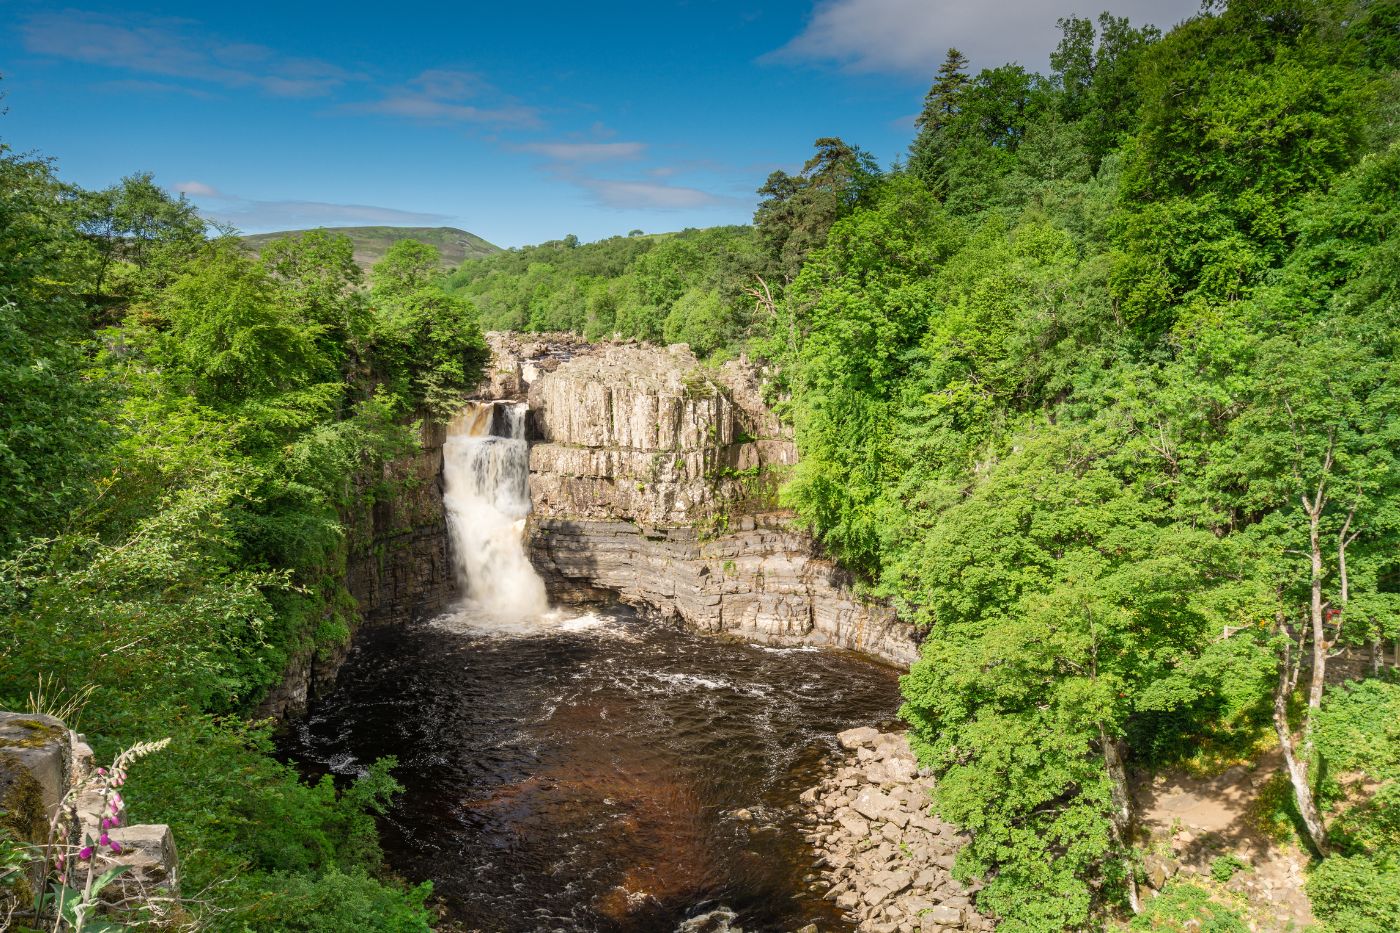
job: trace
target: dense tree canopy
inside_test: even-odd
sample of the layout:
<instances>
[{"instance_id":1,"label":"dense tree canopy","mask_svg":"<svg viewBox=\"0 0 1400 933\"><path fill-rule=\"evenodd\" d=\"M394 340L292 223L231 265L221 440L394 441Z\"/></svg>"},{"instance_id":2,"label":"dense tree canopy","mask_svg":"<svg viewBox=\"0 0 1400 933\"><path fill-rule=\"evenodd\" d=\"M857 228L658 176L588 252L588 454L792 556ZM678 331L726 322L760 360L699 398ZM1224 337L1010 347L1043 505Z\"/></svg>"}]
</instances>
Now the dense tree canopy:
<instances>
[{"instance_id":1,"label":"dense tree canopy","mask_svg":"<svg viewBox=\"0 0 1400 933\"><path fill-rule=\"evenodd\" d=\"M94 688L81 725L103 753L144 738L173 737L168 751L142 762L136 815L172 824L180 842L184 885L205 895L193 906L206 928L236 930L428 929L425 891L382 880L372 816L396 786L384 761L347 791L325 781L310 787L272 757L266 728L241 721L282 677L292 653L333 649L348 636L346 520L375 492L374 466L415 446L414 416L456 409L478 380L486 353L473 308L438 287L433 248L399 243L363 290L349 240L320 232L278 242L255 260L232 238L213 236L189 205L136 174L106 192L86 192L59 182L49 163L0 149L0 512L0 706L20 709L42 673L50 695Z\"/></svg>"},{"instance_id":2,"label":"dense tree canopy","mask_svg":"<svg viewBox=\"0 0 1400 933\"><path fill-rule=\"evenodd\" d=\"M1274 743L1285 760L1288 817L1316 859L1306 887L1328 933L1383 933L1400 925L1400 746L1395 675L1382 675L1400 625L1400 6L1392 0L1217 1L1167 33L1117 17L1066 18L1046 76L1011 63L973 73L955 48L932 77L905 164L883 171L855 144L825 136L798 173L775 172L762 184L753 226L547 243L467 262L440 283L431 247L401 242L363 282L348 241L320 232L280 242L253 259L139 173L100 193L63 185L47 162L0 150L0 615L0 697L21 698L37 671L91 670L90 732L106 745L173 729L182 740L151 766L150 807L175 825L198 882L221 883L215 926L270 930L295 913L308 929L423 929L423 895L380 880L368 816L393 787L383 765L348 793L304 785L268 757L267 736L241 722L299 648L337 645L347 632L344 514L374 488L354 478L412 444L411 418L455 411L485 362L482 327L688 343L703 357L746 352L763 362L770 398L792 427L802 456L782 496L827 550L920 629L923 653L903 682L913 746L939 779L934 805L973 834L956 870L984 881L977 904L1012 932L1097 928L1140 908L1144 853L1127 784L1131 771L1243 758ZM1214 907L1179 891L1132 923L1149 930L1166 909L1240 929ZM1345 650L1379 676L1329 686L1328 663ZM1336 775L1361 773L1368 795L1347 797Z\"/></svg>"}]
</instances>

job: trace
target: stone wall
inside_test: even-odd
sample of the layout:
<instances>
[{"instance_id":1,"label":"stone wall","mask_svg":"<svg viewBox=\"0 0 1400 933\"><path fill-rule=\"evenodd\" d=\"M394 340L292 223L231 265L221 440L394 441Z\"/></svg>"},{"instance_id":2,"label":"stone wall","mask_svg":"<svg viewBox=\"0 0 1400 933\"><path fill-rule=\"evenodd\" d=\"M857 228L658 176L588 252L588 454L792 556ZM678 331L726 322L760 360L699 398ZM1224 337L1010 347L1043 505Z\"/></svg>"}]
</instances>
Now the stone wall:
<instances>
[{"instance_id":1,"label":"stone wall","mask_svg":"<svg viewBox=\"0 0 1400 933\"><path fill-rule=\"evenodd\" d=\"M912 632L887 607L856 596L849 578L775 503L776 490L797 458L791 435L763 402L756 369L742 358L717 368L703 367L684 344L665 348L629 342L590 345L572 336L491 334L494 359L483 397L526 399L530 408L531 557L555 598L574 600L613 595L679 618L699 630L777 644L822 644L854 650L903 666L917 657Z\"/></svg>"}]
</instances>

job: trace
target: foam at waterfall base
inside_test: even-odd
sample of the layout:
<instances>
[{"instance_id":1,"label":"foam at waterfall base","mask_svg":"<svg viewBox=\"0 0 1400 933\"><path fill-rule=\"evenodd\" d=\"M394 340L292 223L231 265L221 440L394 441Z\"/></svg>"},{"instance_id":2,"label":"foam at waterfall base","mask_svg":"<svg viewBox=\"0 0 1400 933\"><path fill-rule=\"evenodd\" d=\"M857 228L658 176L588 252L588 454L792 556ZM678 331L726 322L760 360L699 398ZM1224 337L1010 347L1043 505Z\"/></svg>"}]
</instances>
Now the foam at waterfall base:
<instances>
[{"instance_id":1,"label":"foam at waterfall base","mask_svg":"<svg viewBox=\"0 0 1400 933\"><path fill-rule=\"evenodd\" d=\"M469 599L450 610L430 620L430 625L455 633L480 637L515 638L543 637L561 633L588 633L613 637L628 637L626 630L619 620L605 613L585 612L569 607L556 607L534 616L503 615Z\"/></svg>"}]
</instances>

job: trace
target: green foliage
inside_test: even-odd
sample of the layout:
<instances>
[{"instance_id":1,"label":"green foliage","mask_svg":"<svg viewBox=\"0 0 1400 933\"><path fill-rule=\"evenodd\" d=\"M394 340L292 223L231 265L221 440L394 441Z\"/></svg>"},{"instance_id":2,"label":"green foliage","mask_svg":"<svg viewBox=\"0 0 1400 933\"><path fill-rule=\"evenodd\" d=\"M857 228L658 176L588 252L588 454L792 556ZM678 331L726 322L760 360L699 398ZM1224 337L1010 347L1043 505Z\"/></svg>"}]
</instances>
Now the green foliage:
<instances>
[{"instance_id":1,"label":"green foliage","mask_svg":"<svg viewBox=\"0 0 1400 933\"><path fill-rule=\"evenodd\" d=\"M794 176L780 170L773 172L758 190L761 200L754 214L755 231L767 262L768 278L785 283L793 281L810 253L821 246L835 222L866 202L881 175L872 157L838 138L828 137L814 141L815 153L805 162L799 174Z\"/></svg>"},{"instance_id":2,"label":"green foliage","mask_svg":"<svg viewBox=\"0 0 1400 933\"><path fill-rule=\"evenodd\" d=\"M1369 680L1332 688L1316 722L1316 745L1321 761L1325 764L1326 786L1337 813L1332 826L1332 839L1341 851L1316 867L1306 885L1316 913L1328 931L1370 933L1393 929L1400 923L1400 782L1400 682ZM1339 781L1344 776L1356 790L1347 795Z\"/></svg>"},{"instance_id":3,"label":"green foliage","mask_svg":"<svg viewBox=\"0 0 1400 933\"><path fill-rule=\"evenodd\" d=\"M344 641L355 606L344 589L347 517L365 508L381 464L416 447L415 413L452 411L478 380L487 353L472 307L441 290L435 250L405 241L390 251L366 293L348 240L320 231L277 241L254 261L233 238L208 239L194 210L137 174L106 192L83 192L58 183L46 163L0 151L0 494L0 697L23 698L42 673L49 691L90 689L83 726L101 753L153 734L170 734L172 746L138 775L129 797L138 817L175 826L183 878L204 927L231 930L428 930L427 890L383 879L373 818L397 789L385 760L349 787L303 783L293 769L276 761L266 728L243 720L282 677L292 657Z\"/></svg>"},{"instance_id":4,"label":"green foliage","mask_svg":"<svg viewBox=\"0 0 1400 933\"><path fill-rule=\"evenodd\" d=\"M1186 933L1191 930L1200 933L1245 933L1251 928L1234 908L1212 898L1211 892L1200 885L1184 880L1172 880L1160 894L1147 902L1142 913L1133 919L1129 928L1134 931L1160 931L1164 933Z\"/></svg>"},{"instance_id":5,"label":"green foliage","mask_svg":"<svg viewBox=\"0 0 1400 933\"><path fill-rule=\"evenodd\" d=\"M56 528L85 495L86 485L100 467L97 455L110 435L99 414L104 397L100 387L84 377L83 370L90 334L87 330L85 309L74 293L85 277L85 244L73 226L73 191L60 184L45 161L14 155L0 143L0 399L0 503L0 555L9 552L22 538Z\"/></svg>"},{"instance_id":6,"label":"green foliage","mask_svg":"<svg viewBox=\"0 0 1400 933\"><path fill-rule=\"evenodd\" d=\"M469 303L444 291L437 285L437 249L408 240L396 243L373 269L371 299L373 306L372 340L375 346L375 366L390 391L402 399L411 399L444 420L457 412L478 383L490 353L480 332L477 315Z\"/></svg>"},{"instance_id":7,"label":"green foliage","mask_svg":"<svg viewBox=\"0 0 1400 933\"><path fill-rule=\"evenodd\" d=\"M1334 933L1387 933L1400 927L1400 858L1392 851L1378 857L1335 855L1316 868L1308 879L1307 889L1315 914L1322 919L1325 929Z\"/></svg>"},{"instance_id":8,"label":"green foliage","mask_svg":"<svg viewBox=\"0 0 1400 933\"><path fill-rule=\"evenodd\" d=\"M1356 23L1390 21L1389 5L1242 0L1214 5L1167 34L1113 17L1065 20L1048 79L1011 65L967 76L963 57L951 49L927 96L906 170L875 180L805 256L755 348L776 364L802 457L783 497L831 550L925 632L920 659L903 683L914 748L937 775L940 813L974 832L958 870L985 879L977 902L1010 930L1085 929L1122 910L1134 855L1127 837L1126 770L1251 757L1271 726L1281 636L1310 613L1309 519L1299 497L1319 497L1319 601L1335 608L1325 637L1364 646L1399 635L1400 463L1396 222L1400 196L1391 104L1393 49ZM1390 706L1366 694L1330 693L1318 718L1303 709L1304 742L1325 775L1388 768ZM1392 865L1383 806L1358 805L1335 817L1341 857ZM1239 920L1200 889L1158 898L1138 926L1171 929L1195 921L1240 930ZM1298 812L1285 781L1266 810L1285 830ZM1347 541L1344 593L1338 539Z\"/></svg>"},{"instance_id":9,"label":"green foliage","mask_svg":"<svg viewBox=\"0 0 1400 933\"><path fill-rule=\"evenodd\" d=\"M476 308L487 330L571 331L589 338L632 337L653 341L688 342L700 356L741 343L749 333L752 299L747 292L763 265L751 229L730 227L683 231L672 235L615 237L590 244L555 241L465 263L447 279L447 290L470 301Z\"/></svg>"},{"instance_id":10,"label":"green foliage","mask_svg":"<svg viewBox=\"0 0 1400 933\"><path fill-rule=\"evenodd\" d=\"M1249 868L1249 864L1233 852L1215 857L1210 864L1209 871L1213 880L1222 883L1227 882L1239 872Z\"/></svg>"}]
</instances>

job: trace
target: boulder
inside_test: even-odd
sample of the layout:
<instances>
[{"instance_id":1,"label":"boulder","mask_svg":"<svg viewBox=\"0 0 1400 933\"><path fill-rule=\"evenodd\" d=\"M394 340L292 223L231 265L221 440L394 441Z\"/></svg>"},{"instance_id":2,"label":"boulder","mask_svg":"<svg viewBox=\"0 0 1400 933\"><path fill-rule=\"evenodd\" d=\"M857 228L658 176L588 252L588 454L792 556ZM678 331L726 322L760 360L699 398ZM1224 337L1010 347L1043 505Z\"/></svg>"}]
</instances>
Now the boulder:
<instances>
[{"instance_id":1,"label":"boulder","mask_svg":"<svg viewBox=\"0 0 1400 933\"><path fill-rule=\"evenodd\" d=\"M111 839L122 847L121 853L110 858L113 863L130 866L130 870L119 878L109 890L115 899L157 893L165 896L178 897L179 887L175 842L169 827L163 824L142 824L115 829L109 832Z\"/></svg>"},{"instance_id":2,"label":"boulder","mask_svg":"<svg viewBox=\"0 0 1400 933\"><path fill-rule=\"evenodd\" d=\"M68 730L60 720L46 715L0 712L0 809L6 813L6 820L24 841L41 842L46 839L49 822L69 788L72 745Z\"/></svg>"},{"instance_id":3,"label":"boulder","mask_svg":"<svg viewBox=\"0 0 1400 933\"><path fill-rule=\"evenodd\" d=\"M880 735L879 731L872 727L865 726L850 729L837 734L837 740L844 749L854 750L864 746L871 746Z\"/></svg>"},{"instance_id":4,"label":"boulder","mask_svg":"<svg viewBox=\"0 0 1400 933\"><path fill-rule=\"evenodd\" d=\"M860 792L851 804L852 809L868 819L873 820L884 820L891 807L891 799L876 788L866 788Z\"/></svg>"},{"instance_id":5,"label":"boulder","mask_svg":"<svg viewBox=\"0 0 1400 933\"><path fill-rule=\"evenodd\" d=\"M854 814L838 816L838 821L843 829L849 834L858 839L863 839L869 835L870 827L867 821Z\"/></svg>"},{"instance_id":6,"label":"boulder","mask_svg":"<svg viewBox=\"0 0 1400 933\"><path fill-rule=\"evenodd\" d=\"M961 923L963 915L960 909L948 907L944 905L936 905L923 915L924 922L948 926L955 926Z\"/></svg>"}]
</instances>

